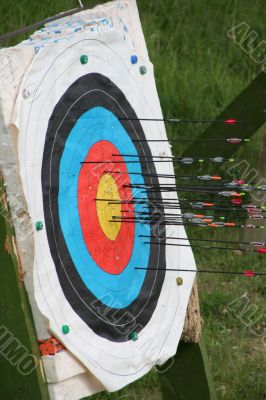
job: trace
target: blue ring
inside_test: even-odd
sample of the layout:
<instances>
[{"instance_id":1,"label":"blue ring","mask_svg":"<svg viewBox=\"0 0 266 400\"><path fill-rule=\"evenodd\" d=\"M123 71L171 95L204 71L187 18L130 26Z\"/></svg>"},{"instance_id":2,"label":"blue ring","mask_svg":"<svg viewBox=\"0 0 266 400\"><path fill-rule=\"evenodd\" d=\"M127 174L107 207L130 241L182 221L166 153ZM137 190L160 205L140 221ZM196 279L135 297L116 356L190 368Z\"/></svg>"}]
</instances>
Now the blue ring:
<instances>
[{"instance_id":1,"label":"blue ring","mask_svg":"<svg viewBox=\"0 0 266 400\"><path fill-rule=\"evenodd\" d=\"M149 235L150 231L149 225L136 224L132 255L125 269L119 275L113 275L105 272L97 265L89 253L83 238L78 211L78 179L82 161L84 161L92 145L101 140L106 140L114 144L120 153L138 155L135 147L126 131L114 114L102 107L95 107L81 115L72 129L66 141L60 164L58 205L61 228L73 262L83 282L90 291L107 306L115 308L124 308L131 304L139 295L145 277L146 271L135 270L136 266L147 267L150 254L150 246L142 242L138 235L144 234ZM139 162L130 164L130 172L141 172L140 158L124 157L125 164L132 159ZM141 175L133 175L129 173L131 183L145 183ZM136 195L147 200L147 193L142 190ZM135 212L143 212L143 205L135 204Z\"/></svg>"}]
</instances>

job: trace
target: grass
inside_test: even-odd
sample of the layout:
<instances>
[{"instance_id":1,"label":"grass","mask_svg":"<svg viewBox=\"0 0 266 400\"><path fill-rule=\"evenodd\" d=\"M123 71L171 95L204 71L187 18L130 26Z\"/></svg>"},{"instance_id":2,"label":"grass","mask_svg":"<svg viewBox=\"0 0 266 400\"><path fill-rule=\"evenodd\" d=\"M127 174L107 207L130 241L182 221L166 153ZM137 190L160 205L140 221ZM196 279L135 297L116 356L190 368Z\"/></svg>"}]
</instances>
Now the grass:
<instances>
[{"instance_id":1,"label":"grass","mask_svg":"<svg viewBox=\"0 0 266 400\"><path fill-rule=\"evenodd\" d=\"M263 0L211 0L207 2L202 0L139 0L138 5L151 60L154 64L157 85L164 116L197 117L214 117L226 107L251 81L260 72L260 68L238 47L227 36L228 29L243 21L259 34L258 40L266 40L266 30L263 15L265 4ZM203 330L206 342L217 394L219 400L266 400L265 369L265 281L259 278L248 280L241 277L224 277L203 275L198 278L202 316L204 320ZM11 0L7 3L2 0L0 4L1 26L2 33L46 17L57 12L77 6L77 1L64 0L35 2L31 0ZM242 269L251 265L260 270L266 269L262 256L250 254L244 255L228 252L204 252L197 250L195 254L198 267L224 269ZM160 399L159 384L155 371L147 376L117 393L92 396L92 400L116 399ZM265 150L263 139L265 127L255 134L251 143L244 146L237 152L236 160L246 159L258 171L265 172L265 162L262 155ZM189 137L195 137L202 132L202 127L186 127L180 128L168 128L169 137L178 134ZM253 322L262 315L255 326L248 327L248 316L244 314L239 318L245 306L254 306ZM230 231L226 238L241 239L243 233ZM184 147L176 144L173 150L176 155L182 154ZM241 308L237 310L230 304L240 297ZM222 238L225 231L214 231L211 237ZM197 234L202 236L202 231L198 229ZM259 336L264 327L264 335ZM86 5L92 2L84 1ZM261 236L256 240L262 240Z\"/></svg>"},{"instance_id":2,"label":"grass","mask_svg":"<svg viewBox=\"0 0 266 400\"><path fill-rule=\"evenodd\" d=\"M140 13L150 55L155 67L156 82L163 111L165 116L179 116L183 118L200 117L215 117L249 84L260 71L260 67L253 63L248 56L227 37L227 30L243 21L259 34L259 40L266 39L266 32L261 16L263 1L254 1L251 8L248 1L211 0L207 2L196 0L185 0L173 1L158 1L139 1ZM248 280L241 278L232 278L201 275L198 279L202 316L204 320L203 330L207 346L218 399L229 400L262 400L266 399L265 368L265 283L262 279ZM266 269L262 256L252 255L244 256L229 252L206 252L195 250L198 268L223 269L242 269L251 265L260 270ZM264 127L253 136L252 142L240 148L236 155L236 160L248 160L250 168L255 168L260 172L265 171L265 161L258 161L258 154L266 148L263 144ZM262 316L257 325L264 323L264 340L247 327L247 315L239 319L239 312L230 309L229 304L246 293L249 298L249 304L253 305L255 312L253 320ZM167 129L170 137L177 134L181 136L194 137L202 132L202 128L188 127ZM224 231L216 231L211 234L218 239L224 239ZM178 144L173 147L176 155L182 154L184 148ZM204 232L190 229L189 234L208 236L203 227ZM236 230L227 239L237 240ZM253 240L263 239L261 235ZM242 311L245 304L241 303ZM242 234L238 232L239 240Z\"/></svg>"}]
</instances>

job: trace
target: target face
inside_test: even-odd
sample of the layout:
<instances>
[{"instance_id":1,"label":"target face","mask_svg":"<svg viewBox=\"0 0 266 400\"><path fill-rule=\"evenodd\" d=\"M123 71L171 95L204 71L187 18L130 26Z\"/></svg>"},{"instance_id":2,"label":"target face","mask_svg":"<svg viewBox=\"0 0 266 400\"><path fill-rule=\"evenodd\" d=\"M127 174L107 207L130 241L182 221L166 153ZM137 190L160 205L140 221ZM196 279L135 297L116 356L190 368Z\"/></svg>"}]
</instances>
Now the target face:
<instances>
[{"instance_id":1,"label":"target face","mask_svg":"<svg viewBox=\"0 0 266 400\"><path fill-rule=\"evenodd\" d=\"M154 203L177 197L175 193L153 192L145 188L167 182L160 175L174 173L172 163L155 163L152 157L160 155L171 156L171 151L168 142L156 143L144 141L148 138L166 140L164 123L144 122L139 118L161 118L161 112L152 71L152 65L146 60L139 59L139 64L131 64L132 50L120 36L110 33L104 34L81 35L82 39L72 39L64 43L47 46L37 54L23 81L18 114L19 141L18 145L20 174L30 216L34 227L37 221L43 222L44 230L34 231L34 265L33 269L34 297L40 312L49 322L49 331L59 339L108 390L116 390L142 376L156 364L164 362L175 353L182 330L189 296L194 277L192 273L182 274L184 286L176 286L176 274L166 272L167 267L196 268L191 249L162 246L156 238L151 245L143 236L154 233L154 226L134 220L144 213L150 218ZM160 226L160 237L175 236L186 237L183 226ZM139 68L142 63L147 67L147 75L140 74ZM31 95L23 98L24 87L31 87ZM83 55L87 55L88 63L82 64L79 58ZM64 334L61 328L68 324L69 334ZM132 332L138 335L138 340L132 341ZM142 189L131 187L137 184L143 185ZM146 268L139 271L136 267Z\"/></svg>"},{"instance_id":2,"label":"target face","mask_svg":"<svg viewBox=\"0 0 266 400\"><path fill-rule=\"evenodd\" d=\"M151 156L151 152L146 142L133 142L138 139L146 139L139 121L120 120L129 117L137 119L135 112L120 89L108 78L100 74L92 73L81 77L70 86L57 104L49 121L44 150L42 170L42 186L46 228L51 252L65 296L75 311L96 333L113 341L130 340L128 333L136 326L144 328L156 307L164 279L165 271L141 271L134 268L138 266L146 268L157 266L165 269L165 247L157 244L144 244L140 235L146 235L150 233L149 225L140 223L112 222L113 213L118 217L132 217L148 207L142 204L117 204L115 208L105 200L128 201L134 200L134 192L126 185L141 183L159 185L158 178L143 178L133 173L150 173L156 171L153 163L142 158L124 157L120 154L145 155ZM110 313L115 312L119 328L102 315L107 305ZM144 200L154 201L155 194L147 194L145 189L137 195ZM129 160L136 160L131 165Z\"/></svg>"}]
</instances>

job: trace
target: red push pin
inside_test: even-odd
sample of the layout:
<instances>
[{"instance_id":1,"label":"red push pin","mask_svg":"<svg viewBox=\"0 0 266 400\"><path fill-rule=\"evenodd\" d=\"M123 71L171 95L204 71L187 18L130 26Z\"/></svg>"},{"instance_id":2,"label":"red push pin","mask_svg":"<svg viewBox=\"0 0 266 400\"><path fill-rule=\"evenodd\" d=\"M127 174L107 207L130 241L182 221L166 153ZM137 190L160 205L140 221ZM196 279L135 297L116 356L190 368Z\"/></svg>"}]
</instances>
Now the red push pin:
<instances>
[{"instance_id":1,"label":"red push pin","mask_svg":"<svg viewBox=\"0 0 266 400\"><path fill-rule=\"evenodd\" d=\"M245 270L244 272L243 270L243 275L247 277L254 277L256 274L256 272L252 270Z\"/></svg>"}]
</instances>

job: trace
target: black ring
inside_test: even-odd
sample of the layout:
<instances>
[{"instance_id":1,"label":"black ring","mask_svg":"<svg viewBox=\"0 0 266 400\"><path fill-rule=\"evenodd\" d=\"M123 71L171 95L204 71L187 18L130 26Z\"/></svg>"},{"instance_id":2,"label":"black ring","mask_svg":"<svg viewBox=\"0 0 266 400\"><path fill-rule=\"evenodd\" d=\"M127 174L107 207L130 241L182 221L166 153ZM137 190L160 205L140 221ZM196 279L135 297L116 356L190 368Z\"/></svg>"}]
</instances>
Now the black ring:
<instances>
[{"instance_id":1,"label":"black ring","mask_svg":"<svg viewBox=\"0 0 266 400\"><path fill-rule=\"evenodd\" d=\"M105 305L90 292L83 282L74 265L67 247L60 225L58 204L59 184L59 168L66 140L76 122L81 115L90 109L98 106L106 108L118 118L124 117L122 110L134 120L120 120L121 123L131 139L145 139L145 135L133 109L120 89L108 78L100 74L92 73L81 77L72 84L60 99L55 107L49 122L45 142L42 166L42 184L45 221L47 236L51 253L62 289L67 300L75 312L97 335L116 342L123 342L129 340L129 333L133 330L138 332L145 327L155 310L164 280L166 263L165 254L165 247L157 244L151 244L150 255L147 268L159 267L163 269L157 271L151 270L147 271L142 287L138 296L128 307L121 309L113 309ZM151 158L140 158L142 172L156 174L155 166ZM134 142L135 146L139 155L152 156L148 143L143 142ZM144 177L145 184L159 185L158 177ZM156 198L161 198L161 194L149 192L148 197L151 202ZM160 226L160 236L165 235L165 228ZM138 311L143 308L142 313ZM93 312L91 308L93 304Z\"/></svg>"}]
</instances>

